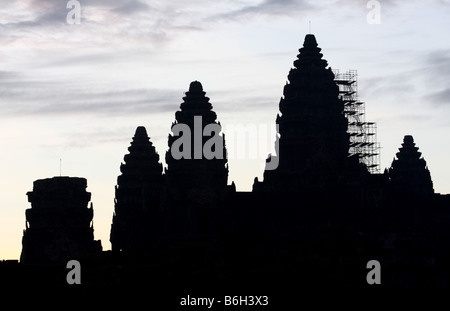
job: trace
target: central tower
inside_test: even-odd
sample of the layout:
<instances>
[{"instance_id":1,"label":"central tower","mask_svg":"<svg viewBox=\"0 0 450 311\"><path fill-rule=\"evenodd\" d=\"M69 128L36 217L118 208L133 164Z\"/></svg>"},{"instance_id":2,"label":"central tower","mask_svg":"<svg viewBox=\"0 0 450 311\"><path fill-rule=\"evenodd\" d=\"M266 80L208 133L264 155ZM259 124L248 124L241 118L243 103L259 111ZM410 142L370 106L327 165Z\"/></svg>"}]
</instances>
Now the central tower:
<instances>
[{"instance_id":1,"label":"central tower","mask_svg":"<svg viewBox=\"0 0 450 311\"><path fill-rule=\"evenodd\" d=\"M334 80L335 76L324 58L313 34L308 34L305 38L303 47L299 49L300 53L288 75L288 81L285 86L279 105L280 114L277 115L276 121L279 137L279 146L278 150L279 164L275 170L266 170L264 174L264 184L254 183L257 189L262 187L267 190L286 191L314 188L319 189L335 185L342 174L347 161L349 146L349 136L347 132L348 121L344 114L344 104L339 95L339 89Z\"/></svg>"}]
</instances>

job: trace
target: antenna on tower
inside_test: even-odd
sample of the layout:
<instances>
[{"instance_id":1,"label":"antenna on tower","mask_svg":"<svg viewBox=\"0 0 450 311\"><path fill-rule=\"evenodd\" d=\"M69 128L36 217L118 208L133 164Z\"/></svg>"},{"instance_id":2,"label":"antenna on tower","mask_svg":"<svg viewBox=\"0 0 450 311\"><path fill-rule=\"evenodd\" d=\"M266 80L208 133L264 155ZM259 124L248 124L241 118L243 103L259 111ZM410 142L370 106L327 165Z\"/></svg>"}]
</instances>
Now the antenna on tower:
<instances>
[{"instance_id":1,"label":"antenna on tower","mask_svg":"<svg viewBox=\"0 0 450 311\"><path fill-rule=\"evenodd\" d=\"M62 158L60 158L60 175L59 175L61 178L62 174Z\"/></svg>"},{"instance_id":2,"label":"antenna on tower","mask_svg":"<svg viewBox=\"0 0 450 311\"><path fill-rule=\"evenodd\" d=\"M311 34L311 21L309 21L309 34Z\"/></svg>"}]
</instances>

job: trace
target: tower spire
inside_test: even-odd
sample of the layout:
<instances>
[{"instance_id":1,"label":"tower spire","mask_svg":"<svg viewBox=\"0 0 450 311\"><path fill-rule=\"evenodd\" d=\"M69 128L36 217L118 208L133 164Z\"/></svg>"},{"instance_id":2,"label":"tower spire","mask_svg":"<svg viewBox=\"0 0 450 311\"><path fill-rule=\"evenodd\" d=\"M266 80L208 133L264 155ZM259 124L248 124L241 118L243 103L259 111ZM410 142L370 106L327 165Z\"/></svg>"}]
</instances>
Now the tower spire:
<instances>
[{"instance_id":1,"label":"tower spire","mask_svg":"<svg viewBox=\"0 0 450 311\"><path fill-rule=\"evenodd\" d=\"M159 161L159 156L148 136L145 127L139 126L136 130L133 138L131 144L128 149L129 153L124 156L124 162L120 166L121 175L117 179L117 185L115 189L115 211L111 228L110 239L113 251L121 250L132 251L143 251L149 247L155 238L156 218L157 212L159 208L162 185L162 165Z\"/></svg>"},{"instance_id":2,"label":"tower spire","mask_svg":"<svg viewBox=\"0 0 450 311\"><path fill-rule=\"evenodd\" d=\"M190 83L189 89L180 106L180 110L175 113L175 121L172 126L172 133L168 138L169 149L166 154L167 167L166 172L168 195L168 200L173 203L172 209L169 213L171 221L176 224L169 234L196 235L214 231L216 227L214 214L225 197L227 188L228 170L224 135L217 133L212 134L206 130L206 127L218 129L220 125L216 121L217 117L200 82L194 81ZM211 158L206 155L205 148L210 141L214 141L215 156ZM173 148L184 151L182 157L174 157ZM175 128L183 128L183 131L179 131ZM183 202L182 206L178 202Z\"/></svg>"},{"instance_id":3,"label":"tower spire","mask_svg":"<svg viewBox=\"0 0 450 311\"><path fill-rule=\"evenodd\" d=\"M434 193L433 185L430 173L425 160L414 142L413 136L409 135L405 135L403 140L402 147L398 148L400 152L396 153L397 159L394 159L389 170L389 175L394 192L398 194L416 195L430 195Z\"/></svg>"},{"instance_id":4,"label":"tower spire","mask_svg":"<svg viewBox=\"0 0 450 311\"><path fill-rule=\"evenodd\" d=\"M265 171L264 178L276 188L286 190L294 188L298 189L318 186L323 187L336 183L345 166L347 159L349 144L349 137L347 133L347 119L343 113L344 107L343 101L339 97L339 90L334 80L334 75L323 56L314 35L308 33L294 63L294 68L289 71L288 78L289 82L284 86L283 95L279 104L280 113L275 120L278 125L279 141L279 164L277 170Z\"/></svg>"}]
</instances>

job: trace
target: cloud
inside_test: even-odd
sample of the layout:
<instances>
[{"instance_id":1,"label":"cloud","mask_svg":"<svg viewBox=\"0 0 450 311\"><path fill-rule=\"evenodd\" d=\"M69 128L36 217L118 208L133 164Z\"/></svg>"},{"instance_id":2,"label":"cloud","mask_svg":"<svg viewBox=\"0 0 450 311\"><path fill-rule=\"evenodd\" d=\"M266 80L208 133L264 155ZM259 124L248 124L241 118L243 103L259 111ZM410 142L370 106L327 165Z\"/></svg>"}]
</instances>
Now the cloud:
<instances>
[{"instance_id":1,"label":"cloud","mask_svg":"<svg viewBox=\"0 0 450 311\"><path fill-rule=\"evenodd\" d=\"M448 106L450 106L450 87L449 87L445 89L428 95L425 97L430 101L431 98L431 104L434 106L438 107L443 105Z\"/></svg>"},{"instance_id":2,"label":"cloud","mask_svg":"<svg viewBox=\"0 0 450 311\"><path fill-rule=\"evenodd\" d=\"M46 40L51 41L55 38L61 38L62 42L77 40L91 42L95 41L100 42L104 39L116 41L121 38L126 39L154 41L158 43L172 39L181 31L185 32L200 29L197 25L199 17L189 10L189 6L180 1L167 3L138 0L98 0L80 1L81 13L81 25L69 25L66 21L67 14L72 10L66 7L68 1L46 0L30 0L22 2L15 1L0 9L1 18L0 25L0 38L4 39L3 44L8 43L11 38L22 40L38 40L42 42Z\"/></svg>"},{"instance_id":3,"label":"cloud","mask_svg":"<svg viewBox=\"0 0 450 311\"><path fill-rule=\"evenodd\" d=\"M240 8L236 9L209 17L208 20L222 19L229 20L235 20L239 18L258 15L282 15L291 16L299 12L309 10L315 8L308 1L302 0L265 0L260 3L256 4L246 5Z\"/></svg>"},{"instance_id":4,"label":"cloud","mask_svg":"<svg viewBox=\"0 0 450 311\"><path fill-rule=\"evenodd\" d=\"M241 1L214 2L207 0L199 0L188 2L181 0L174 0L169 2L142 0L97 0L81 1L81 25L66 25L66 17L69 11L66 7L67 1L53 0L30 0L22 2L13 1L11 6L0 9L3 21L0 25L0 36L6 39L16 37L23 39L38 40L42 41L47 40L54 44L58 43L51 39L59 38L62 43L70 41L100 42L107 41L118 42L122 39L142 44L142 42L159 44L171 41L190 32L210 31L217 21L246 21L250 18L257 16L296 16L300 13L330 8L328 4L319 4L306 0L285 0Z\"/></svg>"},{"instance_id":5,"label":"cloud","mask_svg":"<svg viewBox=\"0 0 450 311\"><path fill-rule=\"evenodd\" d=\"M114 115L120 115L147 114L158 112L164 112L173 110L176 106L173 102L174 95L179 95L177 91L150 89L128 89L124 90L113 90L102 92L94 92L78 93L67 96L69 94L59 94L60 102L53 101L47 104L42 104L35 107L25 107L31 114L46 115Z\"/></svg>"},{"instance_id":6,"label":"cloud","mask_svg":"<svg viewBox=\"0 0 450 311\"><path fill-rule=\"evenodd\" d=\"M39 146L44 149L54 149L52 148L75 149L97 147L103 144L111 145L112 144L117 144L121 145L125 148L129 146L131 139L134 135L136 127L142 124L134 124L130 126L124 126L110 125L109 127L105 126L89 126L78 129L63 130L61 134L63 138L57 142L42 142ZM170 129L170 122L167 122L166 127L154 129L153 127L145 126L152 143L160 139L166 140Z\"/></svg>"},{"instance_id":7,"label":"cloud","mask_svg":"<svg viewBox=\"0 0 450 311\"><path fill-rule=\"evenodd\" d=\"M449 72L450 64L450 50L440 50L427 53L422 59L421 65L418 70L423 76L423 82L426 87L425 95L422 98L423 101L429 103L433 107L450 106L450 70Z\"/></svg>"},{"instance_id":8,"label":"cloud","mask_svg":"<svg viewBox=\"0 0 450 311\"><path fill-rule=\"evenodd\" d=\"M150 9L150 6L145 3L142 2L137 0L131 0L114 8L114 9L111 10L116 13L128 15L138 12L146 11Z\"/></svg>"},{"instance_id":9,"label":"cloud","mask_svg":"<svg viewBox=\"0 0 450 311\"><path fill-rule=\"evenodd\" d=\"M447 86L450 82L450 71L448 70L450 67L450 49L445 49L447 50L442 50L430 52L425 55L424 59L423 72L425 72L429 78L433 78L432 84L444 80L443 83Z\"/></svg>"},{"instance_id":10,"label":"cloud","mask_svg":"<svg viewBox=\"0 0 450 311\"><path fill-rule=\"evenodd\" d=\"M78 116L82 115L89 116L99 116L148 114L159 112L175 111L178 107L180 99L180 94L179 90L151 88L116 88L112 86L97 84L89 81L76 83L61 79L49 79L40 81L32 79L21 73L0 71L0 118L24 116L44 116L65 115Z\"/></svg>"}]
</instances>

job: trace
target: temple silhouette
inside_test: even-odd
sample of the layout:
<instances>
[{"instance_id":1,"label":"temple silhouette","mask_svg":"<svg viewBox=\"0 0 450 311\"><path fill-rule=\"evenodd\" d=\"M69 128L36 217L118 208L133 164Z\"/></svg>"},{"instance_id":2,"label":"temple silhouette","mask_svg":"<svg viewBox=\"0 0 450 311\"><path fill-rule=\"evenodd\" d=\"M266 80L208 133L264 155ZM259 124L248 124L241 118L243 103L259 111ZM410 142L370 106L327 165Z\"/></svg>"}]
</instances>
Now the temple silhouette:
<instances>
[{"instance_id":1,"label":"temple silhouette","mask_svg":"<svg viewBox=\"0 0 450 311\"><path fill-rule=\"evenodd\" d=\"M236 288L271 288L287 286L295 278L302 288L328 290L386 290L449 289L450 229L450 196L435 193L429 170L412 136L406 134L391 167L380 173L375 160L378 143L373 140L373 122L363 121L362 104L354 97L353 80L331 69L322 54L314 35L308 33L291 70L279 104L279 113L274 120L277 125L276 154L268 155L267 163L277 158L278 165L275 169L267 167L261 181L255 178L252 192L237 192L234 182L228 180L226 133L213 133L183 138L187 145L180 146L181 125L193 132L198 125L202 132L221 124L200 82L191 82L172 124L165 160L167 167L163 172L162 162L144 126L137 127L117 179L110 235L111 251L102 251L101 243L93 238L93 208L87 206L91 195L85 191L87 181L83 178L59 177L35 181L33 191L27 194L32 206L25 211L27 223L22 242L23 246L20 265L37 264L59 265L78 257L85 266L83 283L94 286L107 283L115 286L129 284L131 280L148 277L158 284L186 288L232 285ZM382 285L368 285L366 281L366 263L371 259L379 260L382 268ZM212 158L198 153L215 135L219 136L210 147L217 156ZM171 150L176 146L185 157L177 159Z\"/></svg>"},{"instance_id":2,"label":"temple silhouette","mask_svg":"<svg viewBox=\"0 0 450 311\"><path fill-rule=\"evenodd\" d=\"M23 248L20 260L22 262L44 263L53 262L67 262L73 255L101 251L100 241L94 241L94 231L92 222L93 216L92 202L88 209L88 204L92 193L86 192L87 182L84 178L55 177L48 179L34 181L33 191L27 193L28 199L33 207L26 210L26 228L23 235Z\"/></svg>"}]
</instances>

